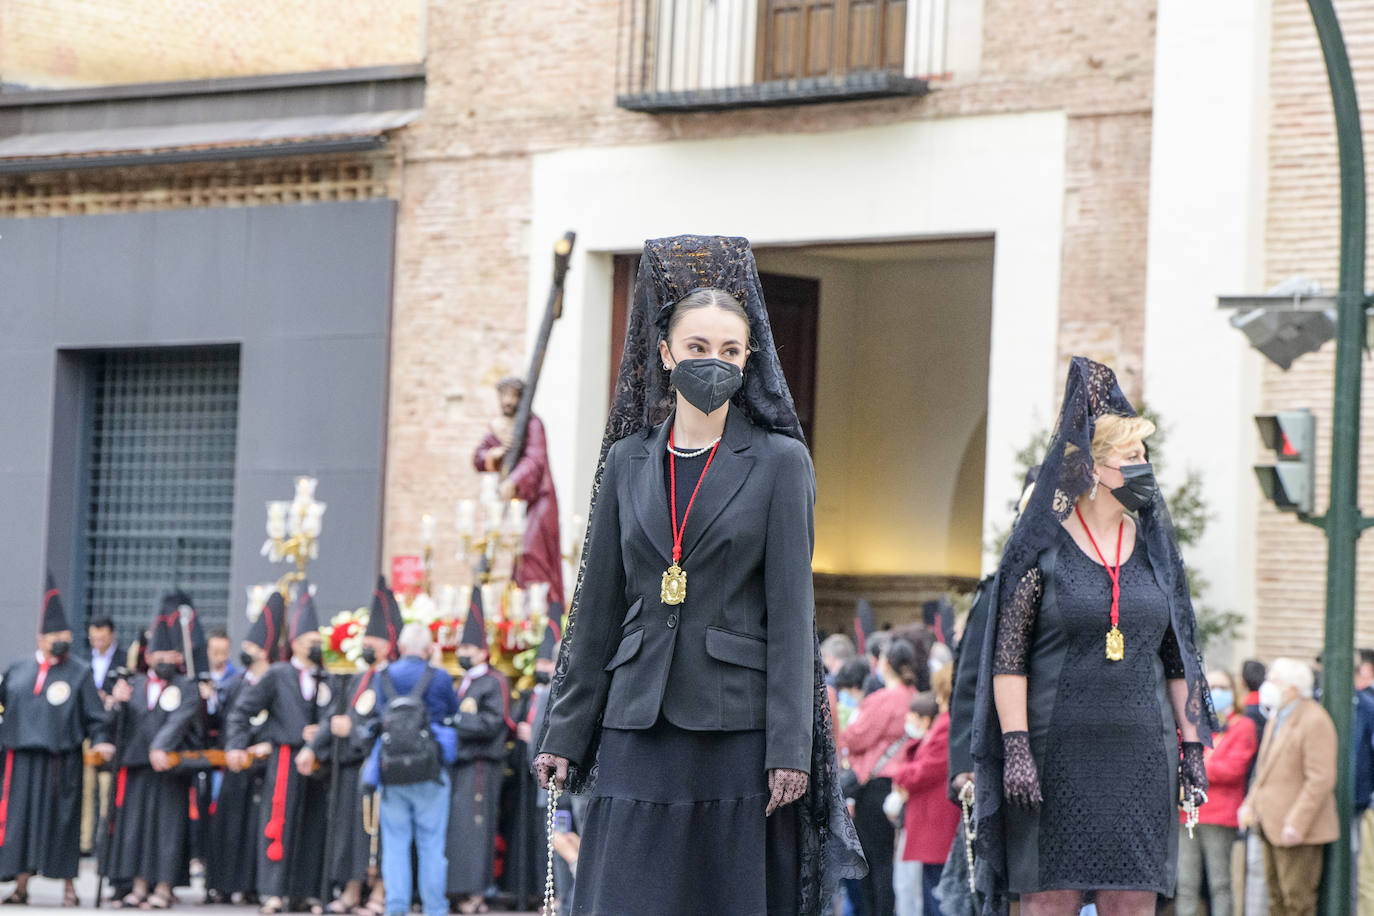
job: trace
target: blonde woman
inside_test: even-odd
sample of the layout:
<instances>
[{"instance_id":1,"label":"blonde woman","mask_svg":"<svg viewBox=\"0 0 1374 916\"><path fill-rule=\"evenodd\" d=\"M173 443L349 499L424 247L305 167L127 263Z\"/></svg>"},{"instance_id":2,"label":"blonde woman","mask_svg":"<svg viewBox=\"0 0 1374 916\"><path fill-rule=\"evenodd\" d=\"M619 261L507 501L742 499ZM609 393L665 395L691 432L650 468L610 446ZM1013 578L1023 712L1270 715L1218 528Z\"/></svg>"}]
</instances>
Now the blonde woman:
<instances>
[{"instance_id":1,"label":"blonde woman","mask_svg":"<svg viewBox=\"0 0 1374 916\"><path fill-rule=\"evenodd\" d=\"M993 904L1018 895L1025 916L1078 913L1085 891L1095 891L1098 910L1106 916L1154 914L1156 897L1174 893L1180 784L1186 797L1199 803L1207 783L1202 751L1213 721L1202 663L1193 645L1193 615L1181 561L1144 446L1155 425L1136 415L1107 367L1079 358L1073 361L1059 424L1036 487L1001 560L996 606L979 683L990 686L995 709L987 709L974 740L981 822L996 813L980 843L992 842L980 878Z\"/></svg>"}]
</instances>

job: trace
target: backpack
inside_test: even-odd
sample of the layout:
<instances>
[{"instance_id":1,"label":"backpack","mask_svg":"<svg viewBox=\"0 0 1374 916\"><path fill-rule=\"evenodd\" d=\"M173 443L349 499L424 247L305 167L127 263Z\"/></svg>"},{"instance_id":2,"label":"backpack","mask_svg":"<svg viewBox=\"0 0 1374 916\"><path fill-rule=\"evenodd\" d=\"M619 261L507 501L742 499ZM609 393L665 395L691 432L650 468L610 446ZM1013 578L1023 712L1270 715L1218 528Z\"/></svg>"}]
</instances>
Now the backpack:
<instances>
[{"instance_id":1,"label":"backpack","mask_svg":"<svg viewBox=\"0 0 1374 916\"><path fill-rule=\"evenodd\" d=\"M390 696L384 708L380 738L379 769L380 780L383 785L405 785L440 780L440 750L431 730L430 717L423 697L434 676L434 669L428 668L408 694L399 694L387 670L383 672L381 682L384 693Z\"/></svg>"}]
</instances>

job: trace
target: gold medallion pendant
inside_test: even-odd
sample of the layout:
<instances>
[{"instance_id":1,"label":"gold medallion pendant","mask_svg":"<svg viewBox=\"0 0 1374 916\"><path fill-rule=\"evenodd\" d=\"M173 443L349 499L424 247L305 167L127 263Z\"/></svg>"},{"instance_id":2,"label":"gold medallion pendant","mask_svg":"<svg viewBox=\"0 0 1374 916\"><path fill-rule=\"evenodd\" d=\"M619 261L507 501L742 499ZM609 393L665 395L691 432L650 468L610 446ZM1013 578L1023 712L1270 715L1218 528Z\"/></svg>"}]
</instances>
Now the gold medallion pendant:
<instances>
[{"instance_id":1,"label":"gold medallion pendant","mask_svg":"<svg viewBox=\"0 0 1374 916\"><path fill-rule=\"evenodd\" d=\"M686 594L686 572L675 562L663 573L661 588L661 600L663 604L673 606L683 604Z\"/></svg>"},{"instance_id":2,"label":"gold medallion pendant","mask_svg":"<svg viewBox=\"0 0 1374 916\"><path fill-rule=\"evenodd\" d=\"M1106 658L1110 661L1120 661L1124 659L1124 637L1120 630L1114 625L1109 631L1106 638Z\"/></svg>"}]
</instances>

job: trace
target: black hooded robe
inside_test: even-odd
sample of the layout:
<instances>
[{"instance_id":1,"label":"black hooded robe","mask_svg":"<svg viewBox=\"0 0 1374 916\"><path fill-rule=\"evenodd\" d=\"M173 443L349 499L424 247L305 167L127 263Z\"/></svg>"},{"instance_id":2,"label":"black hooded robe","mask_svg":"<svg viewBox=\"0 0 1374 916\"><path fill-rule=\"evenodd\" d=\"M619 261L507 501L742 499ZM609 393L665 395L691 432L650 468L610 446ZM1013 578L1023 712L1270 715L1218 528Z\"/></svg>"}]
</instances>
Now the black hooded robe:
<instances>
[{"instance_id":1,"label":"black hooded robe","mask_svg":"<svg viewBox=\"0 0 1374 916\"><path fill-rule=\"evenodd\" d=\"M148 761L150 750L174 751L190 749L190 739L196 727L201 703L196 682L181 676L164 685L149 675L138 675L132 680L133 698L117 710L120 743L116 758L114 815L111 822L110 852L104 865L104 875L117 885L139 877L151 884L167 883L175 887L189 883L188 835L193 794L188 772L175 770L155 772Z\"/></svg>"},{"instance_id":2,"label":"black hooded robe","mask_svg":"<svg viewBox=\"0 0 1374 916\"><path fill-rule=\"evenodd\" d=\"M312 701L302 691L303 676L314 671L298 668L290 661L274 663L258 683L247 686L229 715L226 743L228 749L245 749L258 740L272 743L272 753L267 761L259 811L257 889L260 898L277 897L301 900L319 896L324 849L318 830L326 821L328 790L325 780L298 774L294 758L304 744L303 729L324 719L316 704L328 706L330 697L318 685ZM256 739L252 737L252 719L265 710L269 714Z\"/></svg>"},{"instance_id":3,"label":"black hooded robe","mask_svg":"<svg viewBox=\"0 0 1374 916\"><path fill-rule=\"evenodd\" d=\"M448 826L448 894L453 895L484 895L492 883L499 807L507 752L507 739L513 728L508 712L508 689L504 676L489 668L458 688L460 713L455 722L458 738L457 761L451 769L451 802Z\"/></svg>"},{"instance_id":4,"label":"black hooded robe","mask_svg":"<svg viewBox=\"0 0 1374 916\"><path fill-rule=\"evenodd\" d=\"M336 806L329 815L328 860L326 867L331 886L340 887L353 880L366 881L370 861L371 836L366 832L363 817L361 770L370 752L380 726L380 712L377 685L378 670L369 669L356 674L331 677L335 704L346 704L344 713L338 713L337 705L330 710L334 714L346 714L350 720L350 735L345 738L334 738L329 732L327 720L323 719L313 747L322 770L338 781L330 790ZM334 749L338 749L338 770L333 769Z\"/></svg>"},{"instance_id":5,"label":"black hooded robe","mask_svg":"<svg viewBox=\"0 0 1374 916\"><path fill-rule=\"evenodd\" d=\"M0 755L0 881L12 880L17 874L38 874L49 878L68 879L77 877L79 861L83 739L99 744L107 740L107 717L87 664L70 656L43 672L35 655L14 663L0 680L0 705L5 709L0 725Z\"/></svg>"}]
</instances>

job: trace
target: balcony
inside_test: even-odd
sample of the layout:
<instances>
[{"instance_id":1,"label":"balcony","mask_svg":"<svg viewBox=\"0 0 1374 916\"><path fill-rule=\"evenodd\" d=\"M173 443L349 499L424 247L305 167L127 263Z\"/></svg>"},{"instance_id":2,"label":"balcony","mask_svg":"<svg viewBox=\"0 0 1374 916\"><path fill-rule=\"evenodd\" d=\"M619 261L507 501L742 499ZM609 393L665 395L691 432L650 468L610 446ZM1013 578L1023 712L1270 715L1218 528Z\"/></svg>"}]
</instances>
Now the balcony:
<instances>
[{"instance_id":1,"label":"balcony","mask_svg":"<svg viewBox=\"0 0 1374 916\"><path fill-rule=\"evenodd\" d=\"M932 81L948 75L949 0L623 0L618 42L617 105L628 110L661 113L787 105L927 94Z\"/></svg>"}]
</instances>

